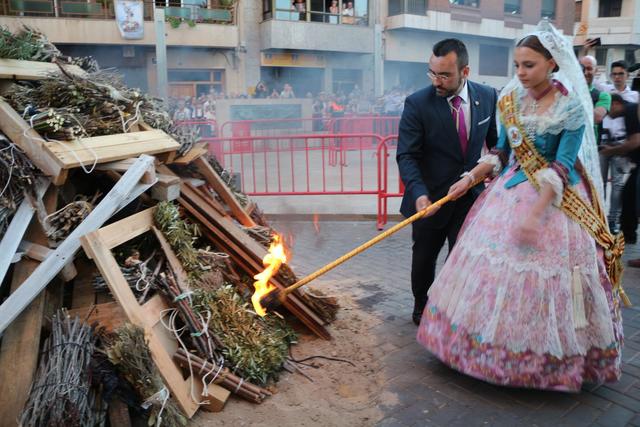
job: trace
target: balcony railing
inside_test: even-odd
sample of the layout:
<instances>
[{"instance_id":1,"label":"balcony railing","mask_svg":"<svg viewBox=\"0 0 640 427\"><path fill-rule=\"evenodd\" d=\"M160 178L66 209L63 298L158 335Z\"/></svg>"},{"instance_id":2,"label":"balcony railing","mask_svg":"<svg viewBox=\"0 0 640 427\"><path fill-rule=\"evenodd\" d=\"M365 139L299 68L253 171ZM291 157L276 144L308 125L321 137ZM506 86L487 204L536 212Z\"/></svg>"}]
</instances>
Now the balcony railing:
<instances>
[{"instance_id":1,"label":"balcony railing","mask_svg":"<svg viewBox=\"0 0 640 427\"><path fill-rule=\"evenodd\" d=\"M389 6L388 15L391 16L403 14L422 15L426 15L427 9L427 0L389 0L388 8Z\"/></svg>"},{"instance_id":2,"label":"balcony railing","mask_svg":"<svg viewBox=\"0 0 640 427\"><path fill-rule=\"evenodd\" d=\"M57 17L76 18L109 19L115 19L114 5L111 0L96 2L57 0L0 0L0 15L11 16ZM196 5L182 4L178 1L174 2L156 2L145 0L143 6L144 21L152 21L154 7L160 7L165 9L165 16L206 23L231 24L235 22L234 7L213 4L209 7L203 7Z\"/></svg>"}]
</instances>

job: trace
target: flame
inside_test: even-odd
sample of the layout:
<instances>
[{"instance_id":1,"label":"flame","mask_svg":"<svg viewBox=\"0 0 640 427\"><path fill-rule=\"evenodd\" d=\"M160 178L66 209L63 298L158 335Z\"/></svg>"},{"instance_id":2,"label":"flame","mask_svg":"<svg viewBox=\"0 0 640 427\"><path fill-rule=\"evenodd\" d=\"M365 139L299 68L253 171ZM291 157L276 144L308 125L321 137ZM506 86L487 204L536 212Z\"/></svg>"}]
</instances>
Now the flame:
<instances>
[{"instance_id":1,"label":"flame","mask_svg":"<svg viewBox=\"0 0 640 427\"><path fill-rule=\"evenodd\" d=\"M254 284L255 291L251 299L256 313L261 316L266 316L266 310L261 306L260 302L263 297L274 290L276 287L269 283L270 278L277 273L282 263L286 263L287 259L281 237L276 234L269 248L268 252L263 259L263 265L267 268L254 276L255 281Z\"/></svg>"},{"instance_id":2,"label":"flame","mask_svg":"<svg viewBox=\"0 0 640 427\"><path fill-rule=\"evenodd\" d=\"M316 233L317 234L319 234L320 230L319 223L319 217L317 213L314 213L313 216L313 222Z\"/></svg>"}]
</instances>

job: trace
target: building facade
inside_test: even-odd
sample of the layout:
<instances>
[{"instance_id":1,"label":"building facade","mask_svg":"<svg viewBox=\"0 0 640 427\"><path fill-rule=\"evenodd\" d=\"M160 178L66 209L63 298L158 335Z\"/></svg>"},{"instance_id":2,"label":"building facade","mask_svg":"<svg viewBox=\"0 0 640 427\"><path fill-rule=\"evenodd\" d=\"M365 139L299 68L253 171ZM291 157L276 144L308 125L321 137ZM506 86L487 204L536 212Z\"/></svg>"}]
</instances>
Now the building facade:
<instances>
[{"instance_id":1,"label":"building facade","mask_svg":"<svg viewBox=\"0 0 640 427\"><path fill-rule=\"evenodd\" d=\"M80 2L63 0L0 0L0 24L15 30L24 24L39 29L65 53L77 56L93 55L103 67L115 67L123 73L128 84L156 93L154 7L162 7L169 18L165 26L170 96L195 96L212 90L229 95L251 93L260 80L279 90L284 83L289 83L298 97L321 92L348 93L357 88L364 94L379 95L393 87L418 88L427 84L427 63L433 44L446 37L458 37L468 45L470 56L471 78L499 88L507 82L512 71L512 56L514 40L531 30L542 17L548 17L566 34L574 33L575 0L235 0L144 0L144 37L138 40L124 40L118 31L114 18L114 0Z\"/></svg>"},{"instance_id":2,"label":"building facade","mask_svg":"<svg viewBox=\"0 0 640 427\"><path fill-rule=\"evenodd\" d=\"M618 60L626 60L630 65L640 62L640 2L633 0L577 0L575 4L575 35L574 43L577 52L588 38L600 38L602 44L588 51L596 58L603 77L607 74L604 70L609 70L611 63Z\"/></svg>"}]
</instances>

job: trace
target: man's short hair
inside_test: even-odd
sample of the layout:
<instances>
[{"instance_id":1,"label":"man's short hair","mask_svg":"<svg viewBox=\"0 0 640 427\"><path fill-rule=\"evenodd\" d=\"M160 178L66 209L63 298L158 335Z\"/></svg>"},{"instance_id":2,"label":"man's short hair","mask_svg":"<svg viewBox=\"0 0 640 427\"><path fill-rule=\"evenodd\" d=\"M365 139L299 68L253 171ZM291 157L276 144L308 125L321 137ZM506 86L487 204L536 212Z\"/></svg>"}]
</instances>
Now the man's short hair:
<instances>
[{"instance_id":1,"label":"man's short hair","mask_svg":"<svg viewBox=\"0 0 640 427\"><path fill-rule=\"evenodd\" d=\"M586 55L579 59L585 59L590 62L593 67L596 67L597 65L597 61L595 57L590 55Z\"/></svg>"},{"instance_id":2,"label":"man's short hair","mask_svg":"<svg viewBox=\"0 0 640 427\"><path fill-rule=\"evenodd\" d=\"M617 60L619 61L614 61L611 65L611 70L613 70L613 68L619 67L625 69L623 70L628 71L629 66L627 62L623 60Z\"/></svg>"},{"instance_id":3,"label":"man's short hair","mask_svg":"<svg viewBox=\"0 0 640 427\"><path fill-rule=\"evenodd\" d=\"M614 93L612 93L611 96L611 102L618 102L624 104L626 104L625 100L623 98L620 94Z\"/></svg>"},{"instance_id":4,"label":"man's short hair","mask_svg":"<svg viewBox=\"0 0 640 427\"><path fill-rule=\"evenodd\" d=\"M461 41L454 38L446 39L437 42L433 47L433 54L437 57L442 57L452 52L455 52L457 56L457 64L459 69L461 69L468 65L469 61L468 53L465 44Z\"/></svg>"}]
</instances>

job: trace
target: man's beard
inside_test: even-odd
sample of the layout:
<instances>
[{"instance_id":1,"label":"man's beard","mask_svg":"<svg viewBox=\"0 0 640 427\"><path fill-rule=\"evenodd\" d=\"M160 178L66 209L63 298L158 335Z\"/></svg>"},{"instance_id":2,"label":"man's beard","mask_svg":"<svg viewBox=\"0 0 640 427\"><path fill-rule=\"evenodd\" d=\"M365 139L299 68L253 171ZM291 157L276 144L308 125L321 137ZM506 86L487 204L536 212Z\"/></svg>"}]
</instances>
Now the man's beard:
<instances>
[{"instance_id":1,"label":"man's beard","mask_svg":"<svg viewBox=\"0 0 640 427\"><path fill-rule=\"evenodd\" d=\"M464 81L461 77L458 82L458 86L454 89L436 88L436 92L437 96L439 96L447 98L451 96L456 95L462 86L464 82Z\"/></svg>"}]
</instances>

